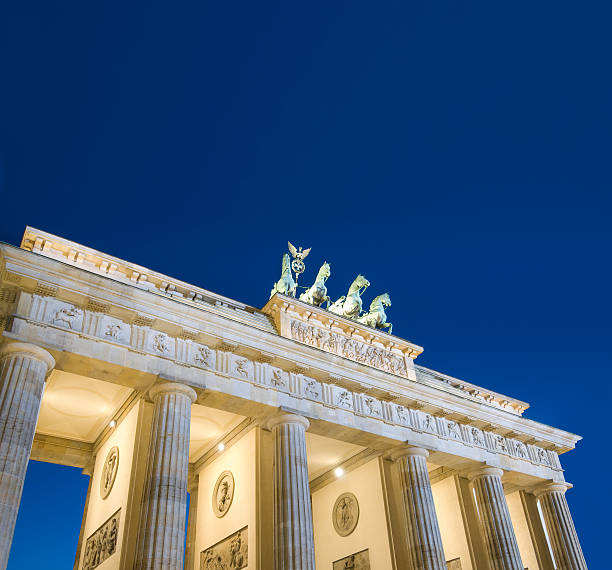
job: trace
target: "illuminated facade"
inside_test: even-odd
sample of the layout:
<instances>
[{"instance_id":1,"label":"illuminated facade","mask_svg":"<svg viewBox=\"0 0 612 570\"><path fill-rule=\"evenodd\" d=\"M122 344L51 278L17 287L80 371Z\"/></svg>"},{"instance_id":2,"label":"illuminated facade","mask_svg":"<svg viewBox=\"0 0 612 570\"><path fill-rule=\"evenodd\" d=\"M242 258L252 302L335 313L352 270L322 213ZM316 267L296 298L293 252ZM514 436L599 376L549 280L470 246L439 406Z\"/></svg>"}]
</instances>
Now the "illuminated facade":
<instances>
[{"instance_id":1,"label":"illuminated facade","mask_svg":"<svg viewBox=\"0 0 612 570\"><path fill-rule=\"evenodd\" d=\"M525 403L417 365L421 346L279 292L260 310L28 227L20 248L0 244L0 510L0 570L6 567L28 459L81 467L91 477L74 569L258 569L262 570L431 569L582 569L586 566L565 498L567 488L559 455L574 448L579 436L524 418Z\"/></svg>"}]
</instances>

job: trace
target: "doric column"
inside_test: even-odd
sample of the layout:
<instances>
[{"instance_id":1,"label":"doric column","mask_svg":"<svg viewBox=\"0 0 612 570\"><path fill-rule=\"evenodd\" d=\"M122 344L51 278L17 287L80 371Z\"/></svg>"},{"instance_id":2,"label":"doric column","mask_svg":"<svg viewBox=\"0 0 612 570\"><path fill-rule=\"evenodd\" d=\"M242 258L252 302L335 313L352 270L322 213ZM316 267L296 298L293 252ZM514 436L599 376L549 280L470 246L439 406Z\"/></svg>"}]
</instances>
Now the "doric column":
<instances>
[{"instance_id":1,"label":"doric column","mask_svg":"<svg viewBox=\"0 0 612 570\"><path fill-rule=\"evenodd\" d=\"M27 468L32 446L46 376L55 365L54 359L47 351L34 345L23 343L6 344L0 348L0 570L4 570L7 564Z\"/></svg>"},{"instance_id":2,"label":"doric column","mask_svg":"<svg viewBox=\"0 0 612 570\"><path fill-rule=\"evenodd\" d=\"M535 492L539 500L556 566L558 570L587 570L587 565L579 541L566 499L565 494L567 486L562 484L548 484Z\"/></svg>"},{"instance_id":3,"label":"doric column","mask_svg":"<svg viewBox=\"0 0 612 570\"><path fill-rule=\"evenodd\" d=\"M502 484L503 470L496 468L486 467L468 476L472 483L481 532L487 552L491 570L524 570Z\"/></svg>"},{"instance_id":4,"label":"doric column","mask_svg":"<svg viewBox=\"0 0 612 570\"><path fill-rule=\"evenodd\" d=\"M186 515L188 472L188 461L191 406L197 397L193 388L177 383L165 382L154 386L149 393L155 405L151 433L146 483L143 498L143 507L137 556L135 566L136 570L181 570L184 564L185 519Z\"/></svg>"},{"instance_id":5,"label":"doric column","mask_svg":"<svg viewBox=\"0 0 612 570\"><path fill-rule=\"evenodd\" d=\"M414 570L446 570L445 557L428 472L426 460L429 454L427 450L413 447L402 450L401 455L397 458L400 474L401 489L408 526L407 531L409 556Z\"/></svg>"},{"instance_id":6,"label":"doric column","mask_svg":"<svg viewBox=\"0 0 612 570\"><path fill-rule=\"evenodd\" d=\"M93 476L93 470L95 463L95 457L93 457L91 463L83 469L82 474L89 476L89 480L82 520L79 537L77 545L73 570L79 570L82 546L86 522L90 499Z\"/></svg>"},{"instance_id":7,"label":"doric column","mask_svg":"<svg viewBox=\"0 0 612 570\"><path fill-rule=\"evenodd\" d=\"M189 496L189 508L187 524L187 532L185 558L185 570L194 570L196 557L195 546L197 519L199 480L198 474L192 474L189 479L189 484L188 488Z\"/></svg>"},{"instance_id":8,"label":"doric column","mask_svg":"<svg viewBox=\"0 0 612 570\"><path fill-rule=\"evenodd\" d=\"M274 570L315 570L314 543L311 500L309 486L305 432L309 425L307 418L291 414L283 414L273 418L268 425L273 432L275 452L274 463Z\"/></svg>"}]
</instances>

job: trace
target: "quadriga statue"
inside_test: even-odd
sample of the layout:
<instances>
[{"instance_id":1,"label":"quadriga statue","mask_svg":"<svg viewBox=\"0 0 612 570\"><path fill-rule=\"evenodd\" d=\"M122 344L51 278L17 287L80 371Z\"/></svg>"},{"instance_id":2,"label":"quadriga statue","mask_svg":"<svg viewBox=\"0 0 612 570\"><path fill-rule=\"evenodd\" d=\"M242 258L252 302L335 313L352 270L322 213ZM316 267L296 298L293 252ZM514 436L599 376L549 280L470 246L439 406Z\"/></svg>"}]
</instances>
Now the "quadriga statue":
<instances>
[{"instance_id":1,"label":"quadriga statue","mask_svg":"<svg viewBox=\"0 0 612 570\"><path fill-rule=\"evenodd\" d=\"M271 298L277 293L289 296L295 296L296 284L293 278L291 268L290 257L288 253L284 253L282 260L282 273L280 278L274 285L271 291L270 298Z\"/></svg>"},{"instance_id":2,"label":"quadriga statue","mask_svg":"<svg viewBox=\"0 0 612 570\"><path fill-rule=\"evenodd\" d=\"M330 275L330 265L325 261L321 268L320 268L315 281L313 285L300 295L299 299L315 306L320 307L326 300L329 306L330 299L327 295L327 291L326 282Z\"/></svg>"},{"instance_id":3,"label":"quadriga statue","mask_svg":"<svg viewBox=\"0 0 612 570\"><path fill-rule=\"evenodd\" d=\"M386 293L376 297L371 303L369 312L356 319L358 322L377 329L382 329L386 328L388 333L392 334L392 324L386 321L387 317L384 308L391 306L391 301L389 295Z\"/></svg>"},{"instance_id":4,"label":"quadriga statue","mask_svg":"<svg viewBox=\"0 0 612 570\"><path fill-rule=\"evenodd\" d=\"M370 284L368 280L362 275L358 275L351 285L346 296L339 299L328 308L329 311L347 318L356 319L360 315L362 308L362 301L361 296L365 290Z\"/></svg>"}]
</instances>

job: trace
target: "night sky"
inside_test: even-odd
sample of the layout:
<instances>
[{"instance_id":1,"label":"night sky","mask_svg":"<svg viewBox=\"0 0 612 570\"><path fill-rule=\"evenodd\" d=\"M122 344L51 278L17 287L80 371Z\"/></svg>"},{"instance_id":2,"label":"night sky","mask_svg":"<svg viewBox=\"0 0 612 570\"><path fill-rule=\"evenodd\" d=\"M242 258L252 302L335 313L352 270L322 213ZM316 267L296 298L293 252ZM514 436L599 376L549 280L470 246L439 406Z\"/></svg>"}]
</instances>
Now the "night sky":
<instances>
[{"instance_id":1,"label":"night sky","mask_svg":"<svg viewBox=\"0 0 612 570\"><path fill-rule=\"evenodd\" d=\"M403 2L101 2L26 0L2 4L0 11L0 240L17 245L27 224L258 307L265 305L288 241L312 248L303 282L312 280L323 260L331 262L330 295L340 297L358 272L372 282L364 301L388 290L394 305L387 311L395 333L426 348L416 362L531 403L525 416L585 436L576 449L562 457L567 479L576 486L567 496L589 565L592 569L609 567L609 546L602 539L612 505L604 438L609 432L610 382L612 147L610 2ZM39 567L64 570L72 567L87 484L80 470L31 462L9 565L11 570Z\"/></svg>"}]
</instances>

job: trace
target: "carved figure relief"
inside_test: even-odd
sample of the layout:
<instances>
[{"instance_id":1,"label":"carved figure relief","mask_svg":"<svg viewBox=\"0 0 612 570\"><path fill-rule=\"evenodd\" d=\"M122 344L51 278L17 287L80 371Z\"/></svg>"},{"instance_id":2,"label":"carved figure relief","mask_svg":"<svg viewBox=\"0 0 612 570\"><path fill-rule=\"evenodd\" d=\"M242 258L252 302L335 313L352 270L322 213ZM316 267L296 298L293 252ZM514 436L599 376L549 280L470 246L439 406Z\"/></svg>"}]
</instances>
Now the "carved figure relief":
<instances>
[{"instance_id":1,"label":"carved figure relief","mask_svg":"<svg viewBox=\"0 0 612 570\"><path fill-rule=\"evenodd\" d=\"M55 314L52 320L52 323L69 329L74 331L76 328L77 321L81 319L84 311L76 307L70 306L68 307L64 307L58 310Z\"/></svg>"},{"instance_id":2,"label":"carved figure relief","mask_svg":"<svg viewBox=\"0 0 612 570\"><path fill-rule=\"evenodd\" d=\"M461 439L460 429L458 423L454 421L449 421L447 425L448 427L449 436L452 438L457 439Z\"/></svg>"},{"instance_id":3,"label":"carved figure relief","mask_svg":"<svg viewBox=\"0 0 612 570\"><path fill-rule=\"evenodd\" d=\"M100 494L102 499L106 499L112 490L118 469L119 461L119 450L116 445L109 450L103 468L100 483Z\"/></svg>"},{"instance_id":4,"label":"carved figure relief","mask_svg":"<svg viewBox=\"0 0 612 570\"><path fill-rule=\"evenodd\" d=\"M165 354L170 352L168 341L168 337L162 333L158 333L153 336L152 343L154 350L160 353Z\"/></svg>"},{"instance_id":5,"label":"carved figure relief","mask_svg":"<svg viewBox=\"0 0 612 570\"><path fill-rule=\"evenodd\" d=\"M472 426L470 430L472 441L473 443L479 446L484 446L484 439L482 433L478 428L473 427Z\"/></svg>"},{"instance_id":6,"label":"carved figure relief","mask_svg":"<svg viewBox=\"0 0 612 570\"><path fill-rule=\"evenodd\" d=\"M239 359L235 361L236 367L236 373L241 376L246 377L250 376L249 375L249 364L250 364L249 360L245 359Z\"/></svg>"},{"instance_id":7,"label":"carved figure relief","mask_svg":"<svg viewBox=\"0 0 612 570\"><path fill-rule=\"evenodd\" d=\"M446 561L447 570L462 570L461 562L460 558L456 558L449 561Z\"/></svg>"},{"instance_id":8,"label":"carved figure relief","mask_svg":"<svg viewBox=\"0 0 612 570\"><path fill-rule=\"evenodd\" d=\"M425 413L422 419L422 422L423 430L431 432L435 432L436 430L435 420L431 414L429 414Z\"/></svg>"},{"instance_id":9,"label":"carved figure relief","mask_svg":"<svg viewBox=\"0 0 612 570\"><path fill-rule=\"evenodd\" d=\"M291 334L293 339L326 351L331 352L369 366L389 372L396 375L407 376L407 369L405 360L403 356L339 334L295 320L291 320Z\"/></svg>"},{"instance_id":10,"label":"carved figure relief","mask_svg":"<svg viewBox=\"0 0 612 570\"><path fill-rule=\"evenodd\" d=\"M287 386L286 380L282 370L278 369L272 369L271 384L274 386L279 387L286 388Z\"/></svg>"},{"instance_id":11,"label":"carved figure relief","mask_svg":"<svg viewBox=\"0 0 612 570\"><path fill-rule=\"evenodd\" d=\"M352 408L352 400L351 393L343 389L337 396L336 401L336 405L341 407L348 408Z\"/></svg>"},{"instance_id":12,"label":"carved figure relief","mask_svg":"<svg viewBox=\"0 0 612 570\"><path fill-rule=\"evenodd\" d=\"M537 458L538 462L543 463L547 465L549 464L549 460L547 454L545 450L541 448L536 448L536 450Z\"/></svg>"},{"instance_id":13,"label":"carved figure relief","mask_svg":"<svg viewBox=\"0 0 612 570\"><path fill-rule=\"evenodd\" d=\"M101 564L116 552L120 519L120 509L114 514L86 540L82 570L93 570Z\"/></svg>"},{"instance_id":14,"label":"carved figure relief","mask_svg":"<svg viewBox=\"0 0 612 570\"><path fill-rule=\"evenodd\" d=\"M117 341L123 340L123 329L121 325L117 323L108 324L103 335Z\"/></svg>"},{"instance_id":15,"label":"carved figure relief","mask_svg":"<svg viewBox=\"0 0 612 570\"><path fill-rule=\"evenodd\" d=\"M408 424L409 422L408 414L407 410L404 406L398 405L397 404L396 409L396 410L399 421L403 423L404 424Z\"/></svg>"},{"instance_id":16,"label":"carved figure relief","mask_svg":"<svg viewBox=\"0 0 612 570\"><path fill-rule=\"evenodd\" d=\"M311 379L304 379L304 396L314 399L318 399L317 400L321 398L321 389L319 384L315 380Z\"/></svg>"},{"instance_id":17,"label":"carved figure relief","mask_svg":"<svg viewBox=\"0 0 612 570\"><path fill-rule=\"evenodd\" d=\"M208 347L204 346L198 346L195 351L194 357L194 361L199 364L208 368L212 368L212 359L213 353Z\"/></svg>"},{"instance_id":18,"label":"carved figure relief","mask_svg":"<svg viewBox=\"0 0 612 570\"><path fill-rule=\"evenodd\" d=\"M370 570L369 552L367 549L348 556L337 561L333 562L333 570Z\"/></svg>"},{"instance_id":19,"label":"carved figure relief","mask_svg":"<svg viewBox=\"0 0 612 570\"><path fill-rule=\"evenodd\" d=\"M526 458L527 456L527 450L525 444L521 442L516 442L515 448L516 452L516 455L521 458Z\"/></svg>"},{"instance_id":20,"label":"carved figure relief","mask_svg":"<svg viewBox=\"0 0 612 570\"><path fill-rule=\"evenodd\" d=\"M233 475L230 471L224 471L218 478L214 488L212 499L212 505L213 511L218 518L225 516L229 510L233 500L235 485Z\"/></svg>"},{"instance_id":21,"label":"carved figure relief","mask_svg":"<svg viewBox=\"0 0 612 570\"><path fill-rule=\"evenodd\" d=\"M239 570L248 567L248 527L245 527L200 553L200 570Z\"/></svg>"},{"instance_id":22,"label":"carved figure relief","mask_svg":"<svg viewBox=\"0 0 612 570\"><path fill-rule=\"evenodd\" d=\"M507 446L506 441L504 437L498 434L494 434L495 445L496 449L497 449L503 452L507 452Z\"/></svg>"},{"instance_id":23,"label":"carved figure relief","mask_svg":"<svg viewBox=\"0 0 612 570\"><path fill-rule=\"evenodd\" d=\"M381 405L379 401L371 397L365 397L364 402L366 413L373 416L380 417L382 413Z\"/></svg>"},{"instance_id":24,"label":"carved figure relief","mask_svg":"<svg viewBox=\"0 0 612 570\"><path fill-rule=\"evenodd\" d=\"M335 502L332 513L334 528L339 535L343 537L350 535L356 528L359 518L359 505L355 495L347 492L340 495Z\"/></svg>"}]
</instances>

